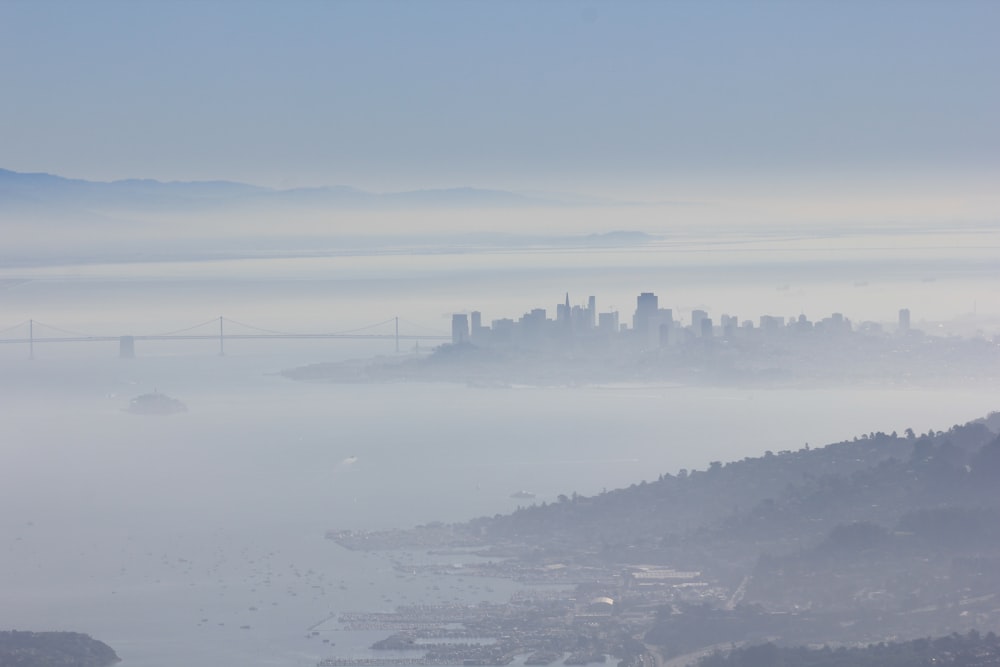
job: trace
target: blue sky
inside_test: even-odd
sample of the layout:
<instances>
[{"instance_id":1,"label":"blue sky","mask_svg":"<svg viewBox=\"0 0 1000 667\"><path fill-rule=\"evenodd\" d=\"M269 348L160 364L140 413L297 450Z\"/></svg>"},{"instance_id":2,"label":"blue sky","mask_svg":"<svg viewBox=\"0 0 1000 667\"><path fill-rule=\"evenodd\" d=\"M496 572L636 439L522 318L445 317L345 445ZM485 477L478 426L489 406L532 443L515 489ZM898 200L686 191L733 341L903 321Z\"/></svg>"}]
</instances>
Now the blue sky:
<instances>
[{"instance_id":1,"label":"blue sky","mask_svg":"<svg viewBox=\"0 0 1000 667\"><path fill-rule=\"evenodd\" d=\"M994 2L316 2L63 2L7 0L0 4L0 166L20 171L45 171L83 178L229 179L279 187L344 184L379 190L468 185L678 198L707 196L719 188L768 194L824 188L832 182L904 192L931 184L980 197L1000 171L1000 3Z\"/></svg>"}]
</instances>

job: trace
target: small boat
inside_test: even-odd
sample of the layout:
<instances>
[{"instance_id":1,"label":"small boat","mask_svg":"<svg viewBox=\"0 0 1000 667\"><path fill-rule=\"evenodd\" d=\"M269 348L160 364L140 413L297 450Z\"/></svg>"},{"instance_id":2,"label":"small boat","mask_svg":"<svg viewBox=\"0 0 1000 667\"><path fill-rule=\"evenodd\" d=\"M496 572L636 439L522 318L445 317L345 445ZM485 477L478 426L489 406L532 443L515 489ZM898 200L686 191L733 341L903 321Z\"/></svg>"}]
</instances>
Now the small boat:
<instances>
[{"instance_id":1,"label":"small boat","mask_svg":"<svg viewBox=\"0 0 1000 667\"><path fill-rule=\"evenodd\" d=\"M529 491L524 490L520 490L511 494L509 498L520 499L531 499L536 497L536 494Z\"/></svg>"}]
</instances>

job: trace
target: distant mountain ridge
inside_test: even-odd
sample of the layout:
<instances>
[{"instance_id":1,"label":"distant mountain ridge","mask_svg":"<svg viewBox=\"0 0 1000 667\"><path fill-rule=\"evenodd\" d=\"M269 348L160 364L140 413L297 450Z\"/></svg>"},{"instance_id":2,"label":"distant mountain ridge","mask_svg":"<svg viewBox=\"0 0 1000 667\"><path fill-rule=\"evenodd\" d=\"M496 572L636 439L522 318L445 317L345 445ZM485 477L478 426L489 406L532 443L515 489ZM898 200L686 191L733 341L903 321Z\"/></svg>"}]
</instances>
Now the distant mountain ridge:
<instances>
[{"instance_id":1,"label":"distant mountain ridge","mask_svg":"<svg viewBox=\"0 0 1000 667\"><path fill-rule=\"evenodd\" d=\"M43 208L126 209L151 207L173 209L207 208L246 205L298 206L328 208L457 208L555 206L568 205L563 200L538 195L528 195L502 190L465 187L374 193L347 186L276 189L230 181L160 181L152 179L126 179L107 182L68 178L47 173L27 173L0 169L0 210Z\"/></svg>"}]
</instances>

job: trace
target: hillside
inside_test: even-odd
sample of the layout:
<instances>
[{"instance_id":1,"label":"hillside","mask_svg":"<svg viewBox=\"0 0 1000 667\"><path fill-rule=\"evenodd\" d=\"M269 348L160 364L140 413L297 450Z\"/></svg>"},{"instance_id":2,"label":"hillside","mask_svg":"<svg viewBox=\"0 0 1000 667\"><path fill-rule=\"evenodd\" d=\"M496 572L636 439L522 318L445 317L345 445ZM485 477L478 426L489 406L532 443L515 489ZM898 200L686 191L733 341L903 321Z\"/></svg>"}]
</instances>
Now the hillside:
<instances>
[{"instance_id":1,"label":"hillside","mask_svg":"<svg viewBox=\"0 0 1000 667\"><path fill-rule=\"evenodd\" d=\"M1000 665L1000 639L992 632L982 635L974 630L965 635L954 634L933 639L923 638L906 642L882 643L850 648L782 648L771 643L735 649L727 654L718 653L702 660L698 667L778 667L784 665L794 665L798 667L839 667L847 664L853 667L911 667L915 665L934 665L938 667L983 667Z\"/></svg>"},{"instance_id":2,"label":"hillside","mask_svg":"<svg viewBox=\"0 0 1000 667\"><path fill-rule=\"evenodd\" d=\"M924 435L872 433L827 447L772 453L728 463L714 462L706 470L663 474L655 481L592 496L561 496L561 502L525 507L509 515L475 520L460 529L462 533L482 535L489 542L526 542L550 552L599 552L612 559L622 556L622 550L647 552L650 557L673 560L696 545L716 549L751 541L760 547L757 554L746 553L742 561L753 560L760 553L818 544L838 524L864 520L894 527L908 511L921 507L998 505L992 482L1000 478L1000 444L995 435L995 417Z\"/></svg>"},{"instance_id":3,"label":"hillside","mask_svg":"<svg viewBox=\"0 0 1000 667\"><path fill-rule=\"evenodd\" d=\"M820 448L772 453L728 463L714 462L705 470L663 474L655 481L588 497L575 495L454 526L436 524L388 534L331 533L331 537L349 548L471 547L494 561L461 571L576 587L564 602L588 617L580 602L603 596L614 601L613 613L601 622L601 637L614 637L614 647L630 647L628 637L640 637L662 657L699 654L715 646L772 641L782 645L875 642L1000 629L1000 436L1000 415L926 434L873 433ZM643 648L622 649L626 664L643 665Z\"/></svg>"},{"instance_id":4,"label":"hillside","mask_svg":"<svg viewBox=\"0 0 1000 667\"><path fill-rule=\"evenodd\" d=\"M0 631L0 664L4 667L107 667L120 661L119 657L109 646L84 634L69 632L48 632Z\"/></svg>"}]
</instances>

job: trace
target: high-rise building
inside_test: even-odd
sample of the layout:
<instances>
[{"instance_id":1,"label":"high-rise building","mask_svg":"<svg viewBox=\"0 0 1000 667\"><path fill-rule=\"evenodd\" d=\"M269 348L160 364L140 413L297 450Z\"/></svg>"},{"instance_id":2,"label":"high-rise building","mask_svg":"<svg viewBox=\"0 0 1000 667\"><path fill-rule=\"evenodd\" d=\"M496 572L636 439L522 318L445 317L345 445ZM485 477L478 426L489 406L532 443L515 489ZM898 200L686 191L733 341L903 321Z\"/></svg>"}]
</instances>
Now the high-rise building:
<instances>
[{"instance_id":1,"label":"high-rise building","mask_svg":"<svg viewBox=\"0 0 1000 667\"><path fill-rule=\"evenodd\" d=\"M730 338L737 334L739 325L738 317L734 315L723 314L720 319L720 325L723 337Z\"/></svg>"},{"instance_id":2,"label":"high-rise building","mask_svg":"<svg viewBox=\"0 0 1000 667\"><path fill-rule=\"evenodd\" d=\"M903 333L910 331L910 311L907 307L899 310L898 317L898 332Z\"/></svg>"},{"instance_id":3,"label":"high-rise building","mask_svg":"<svg viewBox=\"0 0 1000 667\"><path fill-rule=\"evenodd\" d=\"M545 309L537 308L525 314L519 319L520 330L523 338L528 341L535 342L540 341L548 322Z\"/></svg>"},{"instance_id":4,"label":"high-rise building","mask_svg":"<svg viewBox=\"0 0 1000 667\"><path fill-rule=\"evenodd\" d=\"M713 335L713 323L712 318L704 317L699 320L699 335L703 338L711 338Z\"/></svg>"},{"instance_id":5,"label":"high-rise building","mask_svg":"<svg viewBox=\"0 0 1000 667\"><path fill-rule=\"evenodd\" d=\"M452 343L457 345L468 342L470 337L469 322L468 314L453 314L452 321Z\"/></svg>"},{"instance_id":6,"label":"high-rise building","mask_svg":"<svg viewBox=\"0 0 1000 667\"><path fill-rule=\"evenodd\" d=\"M653 293L641 293L637 298L637 304L633 320L633 329L643 334L647 332L650 319L656 315L658 310L658 297Z\"/></svg>"},{"instance_id":7,"label":"high-rise building","mask_svg":"<svg viewBox=\"0 0 1000 667\"><path fill-rule=\"evenodd\" d=\"M701 323L708 317L707 311L696 309L692 311L691 318L691 328L695 335L701 335L702 327Z\"/></svg>"},{"instance_id":8,"label":"high-rise building","mask_svg":"<svg viewBox=\"0 0 1000 667\"><path fill-rule=\"evenodd\" d=\"M677 339L674 335L674 324L672 314L672 309L658 309L656 313L650 317L647 325L646 344L650 347L662 347L670 344L670 341Z\"/></svg>"},{"instance_id":9,"label":"high-rise building","mask_svg":"<svg viewBox=\"0 0 1000 667\"><path fill-rule=\"evenodd\" d=\"M761 315L759 319L759 328L767 335L774 334L784 327L784 321L780 316Z\"/></svg>"},{"instance_id":10,"label":"high-rise building","mask_svg":"<svg viewBox=\"0 0 1000 667\"><path fill-rule=\"evenodd\" d=\"M480 345L485 344L487 339L491 332L490 330L482 325L482 315L480 311L474 311L470 314L471 322L470 341L475 344Z\"/></svg>"},{"instance_id":11,"label":"high-rise building","mask_svg":"<svg viewBox=\"0 0 1000 667\"><path fill-rule=\"evenodd\" d=\"M576 332L581 332L586 331L592 328L591 321L591 316L589 308L578 306L573 306L571 310L571 317L572 329Z\"/></svg>"},{"instance_id":12,"label":"high-rise building","mask_svg":"<svg viewBox=\"0 0 1000 667\"><path fill-rule=\"evenodd\" d=\"M571 310L568 292L567 291L565 298L565 303L557 305L556 318L557 323L569 324L571 317Z\"/></svg>"},{"instance_id":13,"label":"high-rise building","mask_svg":"<svg viewBox=\"0 0 1000 667\"><path fill-rule=\"evenodd\" d=\"M598 320L598 328L602 333L614 334L619 332L619 315L617 311L613 311L606 313L600 313Z\"/></svg>"},{"instance_id":14,"label":"high-rise building","mask_svg":"<svg viewBox=\"0 0 1000 667\"><path fill-rule=\"evenodd\" d=\"M507 318L492 320L489 340L495 344L508 344L512 342L514 338L516 327L514 320Z\"/></svg>"}]
</instances>

